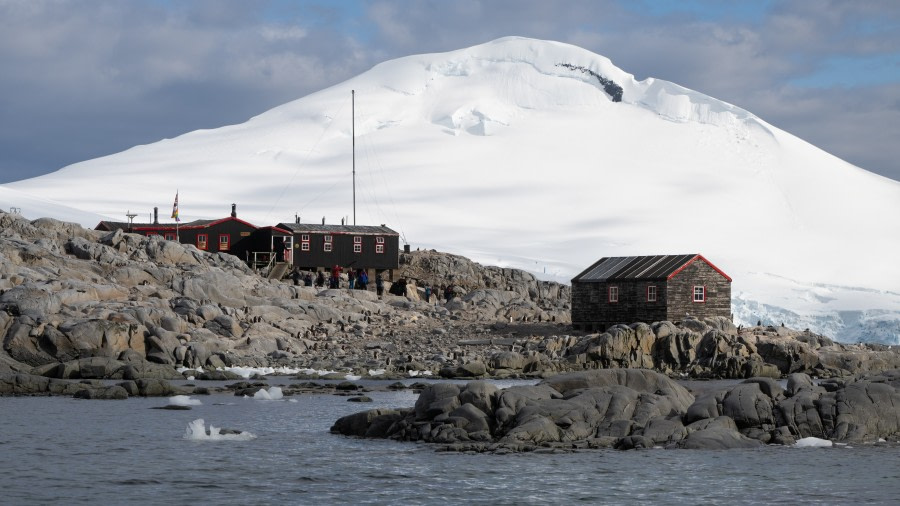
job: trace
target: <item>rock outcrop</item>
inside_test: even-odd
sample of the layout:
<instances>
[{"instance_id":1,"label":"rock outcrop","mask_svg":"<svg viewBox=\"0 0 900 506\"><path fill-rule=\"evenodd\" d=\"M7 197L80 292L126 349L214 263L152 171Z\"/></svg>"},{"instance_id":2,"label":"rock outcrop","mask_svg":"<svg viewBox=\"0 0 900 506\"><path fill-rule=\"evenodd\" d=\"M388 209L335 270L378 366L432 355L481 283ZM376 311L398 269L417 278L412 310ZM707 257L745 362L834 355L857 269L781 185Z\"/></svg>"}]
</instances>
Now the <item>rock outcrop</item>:
<instances>
[{"instance_id":1,"label":"rock outcrop","mask_svg":"<svg viewBox=\"0 0 900 506\"><path fill-rule=\"evenodd\" d=\"M262 277L232 255L200 251L193 246L116 231L105 233L50 219L33 220L0 211L0 374L34 374L57 379L169 379L179 377L178 370L214 370L229 366L276 367L337 371L364 376L375 370L389 379L423 373L450 378L541 378L568 372L607 368L651 368L676 377L742 378L803 373L818 377L846 377L864 370L884 370L900 367L900 347L837 344L821 336L779 327L738 328L724 319L621 325L599 334L574 333L569 324L569 286L539 281L524 271L481 266L462 257L431 251L404 253L394 279L407 279L407 296L376 296L374 291L306 287ZM452 286L453 297L424 300L423 285Z\"/></svg>"},{"instance_id":2,"label":"rock outcrop","mask_svg":"<svg viewBox=\"0 0 900 506\"><path fill-rule=\"evenodd\" d=\"M793 444L797 439L809 437L856 443L874 442L881 439L900 440L900 370L815 385L807 374L792 374L786 391L770 378L752 378L725 388L705 392L697 397L670 378L652 371L635 369L609 369L559 375L533 386L515 386L501 391L490 383L475 381L462 385L438 383L424 389L413 408L368 410L338 419L330 429L334 434L435 443L444 451L531 451L543 448L564 450L607 447L626 449L658 447L697 449L751 448L767 444Z\"/></svg>"}]
</instances>

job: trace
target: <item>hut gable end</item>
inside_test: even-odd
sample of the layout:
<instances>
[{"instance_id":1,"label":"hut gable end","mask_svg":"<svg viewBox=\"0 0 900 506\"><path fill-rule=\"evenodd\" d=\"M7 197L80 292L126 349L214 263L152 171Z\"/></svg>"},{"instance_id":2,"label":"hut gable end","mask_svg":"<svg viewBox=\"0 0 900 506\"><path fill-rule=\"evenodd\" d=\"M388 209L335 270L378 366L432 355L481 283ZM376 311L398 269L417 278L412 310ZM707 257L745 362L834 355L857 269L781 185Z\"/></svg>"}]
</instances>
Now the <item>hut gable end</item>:
<instances>
[{"instance_id":1,"label":"hut gable end","mask_svg":"<svg viewBox=\"0 0 900 506\"><path fill-rule=\"evenodd\" d=\"M620 257L604 257L572 279L572 321L575 328L602 330L615 324L641 322L650 323L663 320L680 321L688 316L703 318L717 316L731 317L731 278L700 254Z\"/></svg>"}]
</instances>

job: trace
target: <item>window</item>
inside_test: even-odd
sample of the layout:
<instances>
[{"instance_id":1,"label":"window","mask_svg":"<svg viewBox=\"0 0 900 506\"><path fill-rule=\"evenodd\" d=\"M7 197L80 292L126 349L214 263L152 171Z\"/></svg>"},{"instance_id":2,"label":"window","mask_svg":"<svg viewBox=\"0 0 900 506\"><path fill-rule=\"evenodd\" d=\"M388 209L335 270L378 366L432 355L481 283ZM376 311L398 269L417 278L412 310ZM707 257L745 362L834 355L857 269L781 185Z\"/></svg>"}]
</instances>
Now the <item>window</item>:
<instances>
[{"instance_id":1,"label":"window","mask_svg":"<svg viewBox=\"0 0 900 506\"><path fill-rule=\"evenodd\" d=\"M198 234L197 239L197 245L198 249L205 250L207 249L208 238L208 234Z\"/></svg>"},{"instance_id":2,"label":"window","mask_svg":"<svg viewBox=\"0 0 900 506\"><path fill-rule=\"evenodd\" d=\"M230 234L220 234L218 239L219 241L219 251L228 251L230 246Z\"/></svg>"},{"instance_id":3,"label":"window","mask_svg":"<svg viewBox=\"0 0 900 506\"><path fill-rule=\"evenodd\" d=\"M382 244L376 244L375 248L375 252L378 254L383 254L384 252L384 245Z\"/></svg>"},{"instance_id":4,"label":"window","mask_svg":"<svg viewBox=\"0 0 900 506\"><path fill-rule=\"evenodd\" d=\"M619 296L618 287L616 286L610 286L608 292L608 302L613 303L617 303L618 301Z\"/></svg>"},{"instance_id":5,"label":"window","mask_svg":"<svg viewBox=\"0 0 900 506\"><path fill-rule=\"evenodd\" d=\"M705 286L693 286L693 302L697 303L701 303L705 302Z\"/></svg>"},{"instance_id":6,"label":"window","mask_svg":"<svg viewBox=\"0 0 900 506\"><path fill-rule=\"evenodd\" d=\"M657 287L652 285L648 286L647 287L647 302L656 302L657 300Z\"/></svg>"},{"instance_id":7,"label":"window","mask_svg":"<svg viewBox=\"0 0 900 506\"><path fill-rule=\"evenodd\" d=\"M327 252L331 252L332 250L332 243L330 242L325 242L324 244L323 251Z\"/></svg>"},{"instance_id":8,"label":"window","mask_svg":"<svg viewBox=\"0 0 900 506\"><path fill-rule=\"evenodd\" d=\"M310 242L306 241L305 241L301 243L301 251L307 252L310 251Z\"/></svg>"},{"instance_id":9,"label":"window","mask_svg":"<svg viewBox=\"0 0 900 506\"><path fill-rule=\"evenodd\" d=\"M310 236L307 234L302 234L301 237L301 241L306 242L310 241Z\"/></svg>"},{"instance_id":10,"label":"window","mask_svg":"<svg viewBox=\"0 0 900 506\"><path fill-rule=\"evenodd\" d=\"M171 232L166 232L164 236L165 239L167 240L174 241L176 238L176 234Z\"/></svg>"},{"instance_id":11,"label":"window","mask_svg":"<svg viewBox=\"0 0 900 506\"><path fill-rule=\"evenodd\" d=\"M384 237L376 237L376 243L379 244L384 244Z\"/></svg>"},{"instance_id":12,"label":"window","mask_svg":"<svg viewBox=\"0 0 900 506\"><path fill-rule=\"evenodd\" d=\"M361 253L362 251L362 245L360 244L355 244L354 243L353 248L354 253Z\"/></svg>"},{"instance_id":13,"label":"window","mask_svg":"<svg viewBox=\"0 0 900 506\"><path fill-rule=\"evenodd\" d=\"M359 236L354 236L353 241L354 244L361 244L362 241L360 240L363 239Z\"/></svg>"},{"instance_id":14,"label":"window","mask_svg":"<svg viewBox=\"0 0 900 506\"><path fill-rule=\"evenodd\" d=\"M324 241L327 243L331 243L333 238L332 235L325 235L324 237Z\"/></svg>"}]
</instances>

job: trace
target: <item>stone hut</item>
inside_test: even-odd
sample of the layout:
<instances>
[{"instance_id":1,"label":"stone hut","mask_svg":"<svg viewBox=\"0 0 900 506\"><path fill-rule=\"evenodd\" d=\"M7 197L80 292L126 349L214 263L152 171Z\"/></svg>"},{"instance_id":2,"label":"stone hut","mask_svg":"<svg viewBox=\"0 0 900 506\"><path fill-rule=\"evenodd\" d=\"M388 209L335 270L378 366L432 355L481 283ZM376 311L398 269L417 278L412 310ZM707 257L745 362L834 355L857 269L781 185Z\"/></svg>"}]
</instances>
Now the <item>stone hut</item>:
<instances>
[{"instance_id":1,"label":"stone hut","mask_svg":"<svg viewBox=\"0 0 900 506\"><path fill-rule=\"evenodd\" d=\"M722 316L731 318L731 278L700 254L679 255L634 256L626 257L604 257L572 279L572 323L574 328L586 330L604 330L613 325L623 323L667 321L679 322L688 317L704 318Z\"/></svg>"}]
</instances>

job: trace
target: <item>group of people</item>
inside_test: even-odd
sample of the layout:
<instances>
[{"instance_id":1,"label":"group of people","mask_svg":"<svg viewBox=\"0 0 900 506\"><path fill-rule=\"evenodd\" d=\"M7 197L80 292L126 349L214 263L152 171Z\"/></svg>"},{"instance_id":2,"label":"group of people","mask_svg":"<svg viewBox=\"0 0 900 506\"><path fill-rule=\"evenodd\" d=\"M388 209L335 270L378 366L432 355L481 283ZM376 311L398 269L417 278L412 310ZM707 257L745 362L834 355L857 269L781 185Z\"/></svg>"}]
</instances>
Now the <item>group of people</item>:
<instances>
[{"instance_id":1,"label":"group of people","mask_svg":"<svg viewBox=\"0 0 900 506\"><path fill-rule=\"evenodd\" d=\"M425 302L430 303L431 301L431 297L434 296L436 302L439 302L442 298L448 301L454 297L455 297L455 292L452 284L443 284L439 287L426 283L424 287L424 292Z\"/></svg>"},{"instance_id":2,"label":"group of people","mask_svg":"<svg viewBox=\"0 0 900 506\"><path fill-rule=\"evenodd\" d=\"M311 272L301 273L300 269L295 269L291 275L294 285L315 286L319 288L324 288L327 282L329 288L336 289L341 288L341 276L344 270L340 265L334 265L330 271L330 276L326 276L326 272L319 269L314 279ZM433 296L436 303L443 299L448 301L456 296L453 284L443 284L439 286L426 283L424 287L424 296L425 302L430 303ZM349 289L367 290L370 280L366 269L348 269L347 276ZM407 280L402 278L391 284L390 293L399 296L407 296ZM385 284L381 273L377 273L375 279L376 292L379 298L383 296Z\"/></svg>"},{"instance_id":3,"label":"group of people","mask_svg":"<svg viewBox=\"0 0 900 506\"><path fill-rule=\"evenodd\" d=\"M319 269L314 280L311 272L301 273L300 268L295 268L291 275L294 285L315 286L318 288L324 288L327 280L328 288L339 289L341 284L341 276L343 269L340 265L335 265L331 268L330 275L326 280L326 272ZM347 273L348 283L349 289L367 290L369 283L369 276L366 269L349 269ZM375 280L376 284L376 290L380 297L383 293L384 286L382 275L378 273Z\"/></svg>"}]
</instances>

